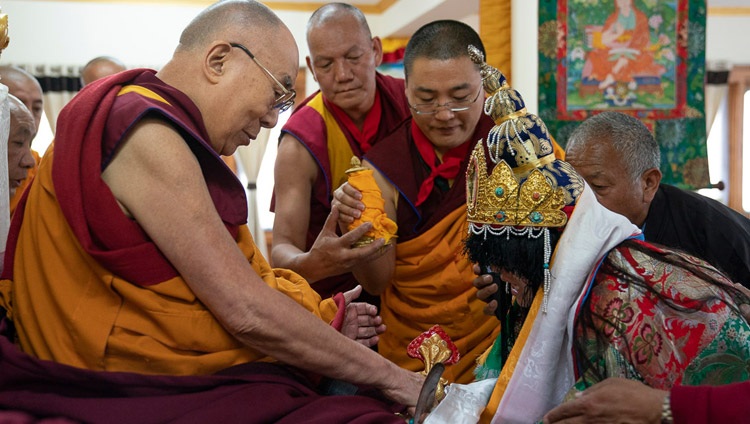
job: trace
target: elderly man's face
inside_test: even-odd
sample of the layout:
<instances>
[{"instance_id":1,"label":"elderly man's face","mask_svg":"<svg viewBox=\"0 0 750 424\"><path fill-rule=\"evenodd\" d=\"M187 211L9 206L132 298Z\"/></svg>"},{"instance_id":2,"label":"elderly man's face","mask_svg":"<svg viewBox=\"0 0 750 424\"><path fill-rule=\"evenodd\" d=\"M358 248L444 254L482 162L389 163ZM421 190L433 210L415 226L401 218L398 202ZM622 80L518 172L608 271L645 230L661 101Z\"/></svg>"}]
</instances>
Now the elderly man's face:
<instances>
[{"instance_id":1,"label":"elderly man's face","mask_svg":"<svg viewBox=\"0 0 750 424\"><path fill-rule=\"evenodd\" d=\"M231 42L244 47L233 47L222 58L226 60L216 96L227 101L214 103L212 109L204 111L204 118L214 150L221 155L228 156L233 154L239 146L247 145L256 138L261 128L271 128L276 125L278 118L277 100L283 92L280 84L289 91L293 89L299 66L298 52L292 34L285 28L280 28L273 38L264 43L252 42L252 38L231 40Z\"/></svg>"},{"instance_id":2,"label":"elderly man's face","mask_svg":"<svg viewBox=\"0 0 750 424\"><path fill-rule=\"evenodd\" d=\"M382 59L382 48L379 39L371 39L354 17L347 16L310 30L308 37L309 50L308 65L320 87L322 93L328 100L348 113L367 113L372 106L376 90L376 69Z\"/></svg>"},{"instance_id":3,"label":"elderly man's face","mask_svg":"<svg viewBox=\"0 0 750 424\"><path fill-rule=\"evenodd\" d=\"M34 119L30 113L24 109L17 108L11 110L11 124L8 142L8 164L9 186L9 195L12 197L27 175L28 170L35 165L35 160L31 153L31 144L36 132Z\"/></svg>"},{"instance_id":4,"label":"elderly man's face","mask_svg":"<svg viewBox=\"0 0 750 424\"><path fill-rule=\"evenodd\" d=\"M414 61L407 76L406 87L407 98L412 108L412 116L414 121L435 147L437 151L441 154L466 142L472 135L483 112L484 94L480 73L467 55L446 60L418 58ZM459 107L468 109L460 111L451 110Z\"/></svg>"},{"instance_id":5,"label":"elderly man's face","mask_svg":"<svg viewBox=\"0 0 750 424\"><path fill-rule=\"evenodd\" d=\"M634 180L628 171L619 153L607 141L587 142L585 147L569 149L566 153L566 160L585 180L593 190L599 202L608 209L625 216L635 225L642 225L647 215L653 193L647 193L647 185L642 176Z\"/></svg>"},{"instance_id":6,"label":"elderly man's face","mask_svg":"<svg viewBox=\"0 0 750 424\"><path fill-rule=\"evenodd\" d=\"M9 92L20 100L32 114L35 123L34 132L38 131L42 116L43 108L43 92L37 81L32 80L24 76L11 75L11 76L2 78L2 83L8 86Z\"/></svg>"}]
</instances>

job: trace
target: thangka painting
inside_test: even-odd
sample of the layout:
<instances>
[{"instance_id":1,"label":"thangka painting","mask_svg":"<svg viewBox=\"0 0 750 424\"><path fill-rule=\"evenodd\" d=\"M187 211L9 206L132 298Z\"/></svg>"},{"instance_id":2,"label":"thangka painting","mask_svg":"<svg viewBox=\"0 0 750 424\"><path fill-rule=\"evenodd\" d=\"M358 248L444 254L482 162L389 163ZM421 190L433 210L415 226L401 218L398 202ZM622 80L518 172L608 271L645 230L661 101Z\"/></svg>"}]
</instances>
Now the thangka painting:
<instances>
[{"instance_id":1,"label":"thangka painting","mask_svg":"<svg viewBox=\"0 0 750 424\"><path fill-rule=\"evenodd\" d=\"M570 133L582 120L601 111L615 110L638 117L652 130L661 147L663 182L691 189L706 187L709 183L707 162L704 96L706 2L700 0L539 0L539 113L559 143L564 146Z\"/></svg>"}]
</instances>

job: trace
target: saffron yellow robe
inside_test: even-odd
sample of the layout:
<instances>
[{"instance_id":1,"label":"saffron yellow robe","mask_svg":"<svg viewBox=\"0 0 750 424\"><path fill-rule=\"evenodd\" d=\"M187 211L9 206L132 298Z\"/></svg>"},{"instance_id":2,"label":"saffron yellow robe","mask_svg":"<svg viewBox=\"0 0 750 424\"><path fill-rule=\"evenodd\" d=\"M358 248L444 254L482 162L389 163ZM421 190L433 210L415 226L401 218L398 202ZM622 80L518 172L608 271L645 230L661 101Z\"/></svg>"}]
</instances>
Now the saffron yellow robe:
<instances>
[{"instance_id":1,"label":"saffron yellow robe","mask_svg":"<svg viewBox=\"0 0 750 424\"><path fill-rule=\"evenodd\" d=\"M91 132L91 128L111 128L107 110L125 102L127 108L115 117L134 111L133 116L144 116L140 109L161 110L165 119L191 128L187 121L197 114L183 111L194 107L187 97L162 83L150 71L132 70L106 80L110 87L97 84L79 94L78 101L69 105L67 120L61 121L54 147L49 149L29 190L12 222L3 278L0 282L0 304L7 309L17 331L18 343L23 351L38 358L92 370L129 371L147 374L191 375L210 374L238 363L274 360L243 345L226 331L134 222L124 217L101 179L102 136ZM330 321L338 311L333 299L323 301L301 277L289 270L273 270L258 251L246 225L239 224L246 215L242 186L221 160L200 137L200 129L195 129L196 137L185 139L197 149L206 149L200 157L206 178L221 178L236 185L218 184L212 195L223 202L219 210L237 244L257 274L271 287L289 296L319 318ZM67 214L75 197L83 194L82 213ZM106 208L113 213L103 214L96 208ZM118 225L117 230L107 231L107 225ZM229 197L219 197L227 193L240 193Z\"/></svg>"}]
</instances>

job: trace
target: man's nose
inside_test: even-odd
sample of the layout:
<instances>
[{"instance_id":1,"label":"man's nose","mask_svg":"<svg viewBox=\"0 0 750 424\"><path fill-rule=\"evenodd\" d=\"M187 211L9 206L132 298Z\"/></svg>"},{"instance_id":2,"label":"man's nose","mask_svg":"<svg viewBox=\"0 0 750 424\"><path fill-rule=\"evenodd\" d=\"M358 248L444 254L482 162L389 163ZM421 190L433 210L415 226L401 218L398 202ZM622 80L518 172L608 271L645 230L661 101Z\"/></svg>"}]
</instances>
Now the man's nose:
<instances>
[{"instance_id":1,"label":"man's nose","mask_svg":"<svg viewBox=\"0 0 750 424\"><path fill-rule=\"evenodd\" d=\"M455 112L447 105L442 104L444 105L439 105L436 107L435 118L441 120L449 120L453 118L455 114Z\"/></svg>"},{"instance_id":2,"label":"man's nose","mask_svg":"<svg viewBox=\"0 0 750 424\"><path fill-rule=\"evenodd\" d=\"M279 108L272 107L267 114L260 118L260 122L261 126L265 128L271 128L275 127L278 121L279 112Z\"/></svg>"},{"instance_id":3,"label":"man's nose","mask_svg":"<svg viewBox=\"0 0 750 424\"><path fill-rule=\"evenodd\" d=\"M30 149L29 149L25 151L21 161L20 165L25 168L31 168L35 166L36 164L35 158L33 156Z\"/></svg>"},{"instance_id":4,"label":"man's nose","mask_svg":"<svg viewBox=\"0 0 750 424\"><path fill-rule=\"evenodd\" d=\"M351 69L349 65L346 60L343 60L334 62L334 69L335 77L337 81L344 81L352 78L352 74Z\"/></svg>"}]
</instances>

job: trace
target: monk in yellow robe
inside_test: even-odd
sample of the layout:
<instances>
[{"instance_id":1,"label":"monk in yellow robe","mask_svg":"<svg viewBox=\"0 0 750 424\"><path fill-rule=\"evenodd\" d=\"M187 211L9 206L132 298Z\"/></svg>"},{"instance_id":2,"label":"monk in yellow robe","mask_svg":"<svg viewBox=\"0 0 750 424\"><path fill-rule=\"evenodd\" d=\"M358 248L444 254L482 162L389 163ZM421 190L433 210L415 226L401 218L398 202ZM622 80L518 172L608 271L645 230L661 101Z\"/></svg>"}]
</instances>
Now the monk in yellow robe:
<instances>
[{"instance_id":1,"label":"monk in yellow robe","mask_svg":"<svg viewBox=\"0 0 750 424\"><path fill-rule=\"evenodd\" d=\"M466 169L469 158L469 147L487 134L494 124L491 118L483 114L484 89L479 69L471 60L468 53L468 45L482 46L481 39L471 27L456 21L438 21L426 25L416 32L407 45L404 60L407 98L413 115L365 155L364 165L374 169L374 177L384 195L386 212L398 225L396 249L356 271L355 275L367 290L381 294L381 314L387 329L380 337L377 350L387 358L410 370L423 370L424 364L407 354L408 343L438 323L457 346L461 357L457 363L446 367L444 376L451 382L467 383L473 380L476 360L492 343L499 331L496 320L483 314L484 302L477 300L472 265L463 253L463 242L468 230L466 219ZM344 185L335 192L336 205L341 212L341 225L347 225L361 216L357 191L350 185Z\"/></svg>"},{"instance_id":2,"label":"monk in yellow robe","mask_svg":"<svg viewBox=\"0 0 750 424\"><path fill-rule=\"evenodd\" d=\"M386 212L398 225L396 249L388 251L380 258L356 270L355 275L369 292L381 294L381 314L387 329L380 337L378 351L404 368L417 371L425 367L420 361L407 356L408 342L438 323L458 347L461 357L458 363L447 367L445 375L450 381L467 382L472 380L475 360L492 342L497 332L497 323L482 313L483 303L477 299L471 283L474 277L470 264L461 251L466 231L465 183L464 178L468 148L479 134L486 134L494 123L482 114L483 87L478 68L471 63L467 53L467 44L482 45L474 29L458 22L446 21L426 25L414 34L405 50L406 93L413 115L366 154L364 165L375 170L373 175L383 194ZM334 202L341 211L341 224L347 224L360 216L361 203L354 200L357 193L351 185L345 185L336 191Z\"/></svg>"},{"instance_id":3,"label":"monk in yellow robe","mask_svg":"<svg viewBox=\"0 0 750 424\"><path fill-rule=\"evenodd\" d=\"M361 237L365 228L358 228L351 233L337 234L335 218L328 221L333 193L346 179L352 155L360 158L410 114L404 91L404 80L376 72L383 56L381 41L377 36L373 37L364 14L354 6L338 2L324 4L312 14L308 22L306 35L309 52L307 65L320 89L301 101L281 130L275 167L273 248L271 254L273 265L292 269L307 279L324 299L337 292L348 290L359 284L350 271L360 263L367 262L380 253L383 241L377 240L367 246L351 247ZM377 305L379 298L364 292L362 299Z\"/></svg>"}]
</instances>

